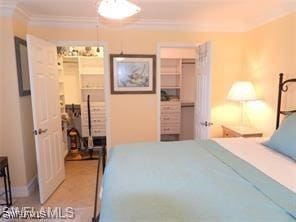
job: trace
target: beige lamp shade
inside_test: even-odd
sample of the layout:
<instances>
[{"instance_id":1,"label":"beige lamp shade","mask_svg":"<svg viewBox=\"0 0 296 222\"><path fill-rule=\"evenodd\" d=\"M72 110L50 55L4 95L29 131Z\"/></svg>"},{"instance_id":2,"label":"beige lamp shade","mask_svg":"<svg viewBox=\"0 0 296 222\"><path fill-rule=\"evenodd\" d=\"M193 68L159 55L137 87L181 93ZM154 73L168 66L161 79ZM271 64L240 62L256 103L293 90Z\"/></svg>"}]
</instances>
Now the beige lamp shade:
<instances>
[{"instance_id":1,"label":"beige lamp shade","mask_svg":"<svg viewBox=\"0 0 296 222\"><path fill-rule=\"evenodd\" d=\"M227 99L234 101L246 101L255 100L257 99L255 90L253 84L249 81L236 81L232 86L228 94Z\"/></svg>"},{"instance_id":2,"label":"beige lamp shade","mask_svg":"<svg viewBox=\"0 0 296 222\"><path fill-rule=\"evenodd\" d=\"M141 8L133 3L126 0L102 0L97 3L97 12L102 16L106 18L113 19L123 19L134 15L141 11Z\"/></svg>"}]
</instances>

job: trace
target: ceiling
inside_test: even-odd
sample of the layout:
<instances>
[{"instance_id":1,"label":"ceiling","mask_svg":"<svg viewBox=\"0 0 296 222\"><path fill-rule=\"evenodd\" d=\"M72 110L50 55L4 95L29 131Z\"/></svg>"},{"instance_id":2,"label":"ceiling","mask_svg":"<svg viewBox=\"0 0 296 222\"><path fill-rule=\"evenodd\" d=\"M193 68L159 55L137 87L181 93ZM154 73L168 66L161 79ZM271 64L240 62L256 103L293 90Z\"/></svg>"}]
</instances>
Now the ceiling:
<instances>
[{"instance_id":1,"label":"ceiling","mask_svg":"<svg viewBox=\"0 0 296 222\"><path fill-rule=\"evenodd\" d=\"M140 13L127 21L128 24L136 26L148 26L153 27L187 29L214 31L243 31L264 23L289 13L296 10L296 0L130 0L142 8ZM41 22L56 23L74 22L76 25L90 23L98 22L107 26L113 22L99 17L96 12L96 0L17 0L17 7L30 17L31 22L36 23Z\"/></svg>"}]
</instances>

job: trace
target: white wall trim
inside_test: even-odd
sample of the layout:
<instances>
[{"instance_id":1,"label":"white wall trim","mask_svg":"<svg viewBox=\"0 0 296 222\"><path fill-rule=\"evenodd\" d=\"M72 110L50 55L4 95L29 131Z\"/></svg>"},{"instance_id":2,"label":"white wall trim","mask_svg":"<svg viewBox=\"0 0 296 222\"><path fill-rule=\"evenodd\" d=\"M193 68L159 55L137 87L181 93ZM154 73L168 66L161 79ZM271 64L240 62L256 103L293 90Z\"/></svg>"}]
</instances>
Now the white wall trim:
<instances>
[{"instance_id":1,"label":"white wall trim","mask_svg":"<svg viewBox=\"0 0 296 222\"><path fill-rule=\"evenodd\" d=\"M173 30L182 31L205 32L245 32L262 25L270 22L286 15L295 11L296 6L292 6L293 10L283 10L281 13L266 15L262 17L254 18L252 20L242 23L226 25L222 23L218 24L197 24L193 22L181 21L162 20L152 19L141 19L127 22L123 23L124 28L139 29L150 29ZM93 17L78 17L56 16L34 15L30 15L19 7L17 7L17 11L24 15L28 18L28 23L33 26L61 27L68 28L94 28L98 23L100 27L116 28L116 24L111 23L107 23L104 21L98 21L98 19Z\"/></svg>"},{"instance_id":2,"label":"white wall trim","mask_svg":"<svg viewBox=\"0 0 296 222\"><path fill-rule=\"evenodd\" d=\"M35 175L28 183L26 186L15 187L11 187L12 191L12 197L27 197L31 195L37 188L38 190L38 182L37 175ZM0 192L4 192L4 188L2 187L1 186Z\"/></svg>"},{"instance_id":3,"label":"white wall trim","mask_svg":"<svg viewBox=\"0 0 296 222\"><path fill-rule=\"evenodd\" d=\"M108 152L111 147L112 143L111 124L111 104L110 99L111 99L110 80L110 74L109 76L110 70L110 62L109 60L110 56L108 44L102 42L102 44L101 44L104 48L104 74L105 80L104 84L105 96L105 100L106 114L105 112L106 118L106 138L107 142L106 146L107 152L107 157L109 153L110 152Z\"/></svg>"},{"instance_id":4,"label":"white wall trim","mask_svg":"<svg viewBox=\"0 0 296 222\"><path fill-rule=\"evenodd\" d=\"M38 182L37 175L35 175L29 182L26 186L18 187L12 187L12 196L15 197L26 197L31 195L38 187Z\"/></svg>"},{"instance_id":5,"label":"white wall trim","mask_svg":"<svg viewBox=\"0 0 296 222\"><path fill-rule=\"evenodd\" d=\"M50 41L53 43L57 46L84 46L89 45L96 46L98 45L104 47L104 51L106 46L107 48L107 42L103 41L85 41L69 40L70 41L64 40L61 41L59 40L55 41Z\"/></svg>"},{"instance_id":6,"label":"white wall trim","mask_svg":"<svg viewBox=\"0 0 296 222\"><path fill-rule=\"evenodd\" d=\"M160 109L161 103L161 92L160 94L161 88L161 77L160 62L160 58L162 45L163 44L159 43L157 45L157 59L156 63L157 65L156 71L157 69L156 78L156 86L157 104L157 118L156 122L157 126L157 141L160 142L161 138L161 121L160 123L161 113Z\"/></svg>"},{"instance_id":7,"label":"white wall trim","mask_svg":"<svg viewBox=\"0 0 296 222\"><path fill-rule=\"evenodd\" d=\"M28 12L23 9L19 7L16 7L14 13L14 17L19 20L22 21L26 22L27 24L30 20L31 16Z\"/></svg>"},{"instance_id":8,"label":"white wall trim","mask_svg":"<svg viewBox=\"0 0 296 222\"><path fill-rule=\"evenodd\" d=\"M129 25L132 28L141 29L145 29L149 28L153 29L170 30L184 31L203 32L242 32L244 29L244 24L236 25L227 25L227 26L222 23L218 24L214 24L208 23L198 24L195 22L182 21L162 20L150 19L146 20L142 19L142 20L137 21Z\"/></svg>"},{"instance_id":9,"label":"white wall trim","mask_svg":"<svg viewBox=\"0 0 296 222\"><path fill-rule=\"evenodd\" d=\"M76 17L56 16L45 16L39 15L37 16L31 16L30 19L29 24L33 26L42 26L57 27L76 28L86 28L95 27L98 23L96 19L95 18L87 17L82 17L78 18Z\"/></svg>"},{"instance_id":10,"label":"white wall trim","mask_svg":"<svg viewBox=\"0 0 296 222\"><path fill-rule=\"evenodd\" d=\"M0 16L8 17L13 15L14 12L16 8L17 0L13 0L7 1L0 0Z\"/></svg>"},{"instance_id":11,"label":"white wall trim","mask_svg":"<svg viewBox=\"0 0 296 222\"><path fill-rule=\"evenodd\" d=\"M250 21L235 23L226 26L224 23L209 23L197 24L196 22L158 19L135 19L131 18L122 24L126 27L136 29L145 29L149 28L154 29L186 31L203 32L245 32L279 18L295 11L296 9L296 3L292 2L279 12L274 13L251 19ZM96 17L82 17L60 16L36 15L32 15L17 4L18 0L0 1L0 16L11 16L14 12L18 14L28 21L29 24L33 26L49 26L69 28L88 28L96 26L98 24L102 27L107 26L112 28L113 23L107 22L103 19L98 20Z\"/></svg>"},{"instance_id":12,"label":"white wall trim","mask_svg":"<svg viewBox=\"0 0 296 222\"><path fill-rule=\"evenodd\" d=\"M30 196L37 188L38 190L38 179L37 175L35 175L28 184L28 192Z\"/></svg>"},{"instance_id":13,"label":"white wall trim","mask_svg":"<svg viewBox=\"0 0 296 222\"><path fill-rule=\"evenodd\" d=\"M165 20L148 19L150 20L138 19L140 20L129 22L123 23L125 28L140 29L145 29L149 28L154 29L159 29L185 31L208 32L241 32L245 30L244 26L243 24L237 25L226 26L222 24L207 24L199 25L195 23L191 22L181 21L182 22ZM45 16L39 15L37 16L31 16L29 23L30 25L35 26L63 27L70 28L88 28L96 26L98 23L100 27L116 27L116 24L98 21L98 18L88 17L80 17L52 16ZM119 27L122 28L122 26Z\"/></svg>"},{"instance_id":14,"label":"white wall trim","mask_svg":"<svg viewBox=\"0 0 296 222\"><path fill-rule=\"evenodd\" d=\"M63 156L65 159L68 153L68 148L67 146L67 150L64 151L64 156Z\"/></svg>"},{"instance_id":15,"label":"white wall trim","mask_svg":"<svg viewBox=\"0 0 296 222\"><path fill-rule=\"evenodd\" d=\"M293 8L293 11L288 11L284 11L280 13L267 16L266 15L259 18L254 19L253 21L248 23L244 29L244 32L247 32L264 25L288 15L294 11L295 13L296 11L296 2L295 5L291 8Z\"/></svg>"},{"instance_id":16,"label":"white wall trim","mask_svg":"<svg viewBox=\"0 0 296 222\"><path fill-rule=\"evenodd\" d=\"M7 17L8 17L12 16L14 9L14 8L5 7L1 7L0 10L0 16Z\"/></svg>"}]
</instances>

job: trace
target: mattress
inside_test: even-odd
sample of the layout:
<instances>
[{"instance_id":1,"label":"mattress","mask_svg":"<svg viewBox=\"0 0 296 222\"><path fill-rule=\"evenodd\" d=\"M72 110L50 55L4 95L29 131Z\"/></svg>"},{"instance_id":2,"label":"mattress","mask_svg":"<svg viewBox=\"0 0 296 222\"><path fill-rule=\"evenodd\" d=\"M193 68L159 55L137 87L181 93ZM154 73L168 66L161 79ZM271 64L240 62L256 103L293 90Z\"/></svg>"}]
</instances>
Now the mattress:
<instances>
[{"instance_id":1,"label":"mattress","mask_svg":"<svg viewBox=\"0 0 296 222\"><path fill-rule=\"evenodd\" d=\"M100 219L101 222L196 222L212 222L216 221L223 222L260 222L266 221L273 222L284 222L296 221L296 197L293 186L288 185L288 188L271 177L266 175L263 170L258 169L250 164L253 160L248 153L252 148L234 148L248 142L244 140L238 144L229 140L226 146L222 141L201 140L178 142L122 145L112 149L103 180L103 190ZM244 144L248 147L255 144ZM287 174L287 170L282 173Z\"/></svg>"},{"instance_id":2,"label":"mattress","mask_svg":"<svg viewBox=\"0 0 296 222\"><path fill-rule=\"evenodd\" d=\"M292 159L261 144L267 138L261 139L262 138L251 139L247 138L217 138L213 140L232 153L250 164L254 166L259 170L287 188L296 193L296 162Z\"/></svg>"}]
</instances>

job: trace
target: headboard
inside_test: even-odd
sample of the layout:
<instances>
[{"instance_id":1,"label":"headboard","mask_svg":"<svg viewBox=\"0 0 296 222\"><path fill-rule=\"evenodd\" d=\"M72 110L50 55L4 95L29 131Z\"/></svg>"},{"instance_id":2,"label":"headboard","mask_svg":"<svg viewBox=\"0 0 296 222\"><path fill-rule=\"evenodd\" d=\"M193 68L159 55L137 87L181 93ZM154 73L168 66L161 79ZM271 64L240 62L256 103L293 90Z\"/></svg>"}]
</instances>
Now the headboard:
<instances>
[{"instance_id":1,"label":"headboard","mask_svg":"<svg viewBox=\"0 0 296 222\"><path fill-rule=\"evenodd\" d=\"M281 110L282 97L282 93L288 91L288 85L286 84L294 82L296 83L296 78L289 79L285 80L283 79L284 75L285 74L281 73L279 75L279 81L278 96L277 111L276 126L276 130L279 126L280 120L280 115L287 115L292 112L296 112L296 110Z\"/></svg>"}]
</instances>

